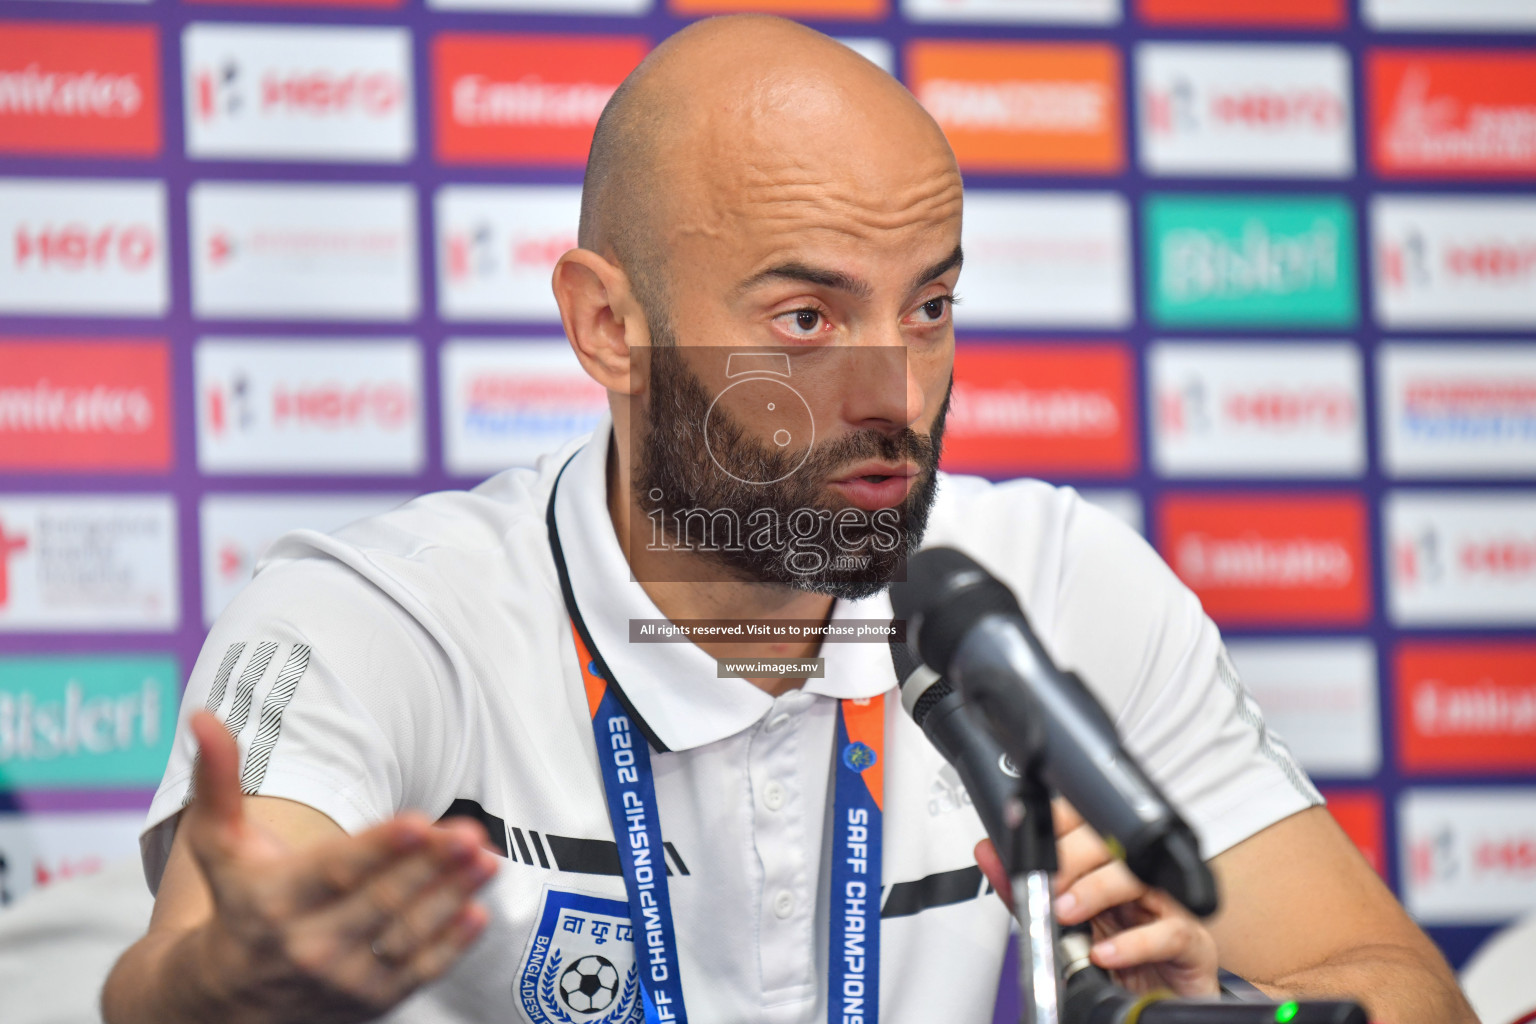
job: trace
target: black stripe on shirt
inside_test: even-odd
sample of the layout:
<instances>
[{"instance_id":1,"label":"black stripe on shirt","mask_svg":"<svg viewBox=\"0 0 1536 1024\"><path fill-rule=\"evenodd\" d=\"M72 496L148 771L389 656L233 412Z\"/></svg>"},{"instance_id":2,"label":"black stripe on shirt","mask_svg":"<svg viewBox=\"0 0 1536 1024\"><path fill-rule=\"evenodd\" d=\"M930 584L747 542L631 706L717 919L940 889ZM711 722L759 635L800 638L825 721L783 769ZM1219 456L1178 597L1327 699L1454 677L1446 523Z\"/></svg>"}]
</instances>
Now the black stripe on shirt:
<instances>
[{"instance_id":1,"label":"black stripe on shirt","mask_svg":"<svg viewBox=\"0 0 1536 1024\"><path fill-rule=\"evenodd\" d=\"M964 902L980 897L985 880L980 867L971 867L936 873L914 881L896 883L891 886L881 911L882 919L912 915L931 908Z\"/></svg>"}]
</instances>

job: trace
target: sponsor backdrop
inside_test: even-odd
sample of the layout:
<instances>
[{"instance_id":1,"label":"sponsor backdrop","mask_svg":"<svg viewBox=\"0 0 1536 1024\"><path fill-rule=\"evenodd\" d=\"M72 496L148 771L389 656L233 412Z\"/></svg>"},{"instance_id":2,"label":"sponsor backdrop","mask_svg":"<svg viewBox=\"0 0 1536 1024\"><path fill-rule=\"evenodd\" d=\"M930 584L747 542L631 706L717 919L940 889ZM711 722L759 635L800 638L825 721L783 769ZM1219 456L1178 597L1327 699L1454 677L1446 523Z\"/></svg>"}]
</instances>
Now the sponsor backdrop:
<instances>
[{"instance_id":1,"label":"sponsor backdrop","mask_svg":"<svg viewBox=\"0 0 1536 1024\"><path fill-rule=\"evenodd\" d=\"M817 24L901 77L945 128L968 179L951 469L1002 477L1031 474L1078 486L1144 532L1225 628L1237 666L1371 861L1457 963L1488 930L1536 905L1536 4L1511 0L145 0L119 3L0 0L0 902L132 852L134 828L168 750L182 673L268 540L291 526L334 527L427 490L467 485L588 428L604 403L561 342L548 269L574 240L582 165L594 121L613 88L659 39L706 14L766 7Z\"/></svg>"}]
</instances>

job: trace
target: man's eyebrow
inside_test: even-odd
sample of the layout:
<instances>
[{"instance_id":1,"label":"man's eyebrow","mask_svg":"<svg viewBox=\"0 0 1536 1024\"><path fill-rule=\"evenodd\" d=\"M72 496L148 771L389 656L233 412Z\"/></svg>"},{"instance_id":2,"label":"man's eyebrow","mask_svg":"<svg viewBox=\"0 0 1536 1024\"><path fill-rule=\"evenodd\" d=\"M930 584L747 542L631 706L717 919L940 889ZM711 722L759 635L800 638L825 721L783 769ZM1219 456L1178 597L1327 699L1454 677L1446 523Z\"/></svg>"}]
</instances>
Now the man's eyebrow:
<instances>
[{"instance_id":1,"label":"man's eyebrow","mask_svg":"<svg viewBox=\"0 0 1536 1024\"><path fill-rule=\"evenodd\" d=\"M800 281L850 293L859 298L868 298L873 289L867 282L841 271L814 267L798 262L792 261L765 269L743 282L738 290L743 293L769 280L787 280ZM963 250L958 244L949 255L917 274L913 280L910 290L915 291L963 262Z\"/></svg>"},{"instance_id":2,"label":"man's eyebrow","mask_svg":"<svg viewBox=\"0 0 1536 1024\"><path fill-rule=\"evenodd\" d=\"M910 291L915 291L952 269L961 265L964 257L962 247L958 244L949 255L918 274L913 280Z\"/></svg>"},{"instance_id":3,"label":"man's eyebrow","mask_svg":"<svg viewBox=\"0 0 1536 1024\"><path fill-rule=\"evenodd\" d=\"M739 286L739 292L745 292L769 280L787 280L800 281L846 292L860 298L867 298L872 290L868 283L841 271L812 267L802 263L792 261L768 268L754 275Z\"/></svg>"}]
</instances>

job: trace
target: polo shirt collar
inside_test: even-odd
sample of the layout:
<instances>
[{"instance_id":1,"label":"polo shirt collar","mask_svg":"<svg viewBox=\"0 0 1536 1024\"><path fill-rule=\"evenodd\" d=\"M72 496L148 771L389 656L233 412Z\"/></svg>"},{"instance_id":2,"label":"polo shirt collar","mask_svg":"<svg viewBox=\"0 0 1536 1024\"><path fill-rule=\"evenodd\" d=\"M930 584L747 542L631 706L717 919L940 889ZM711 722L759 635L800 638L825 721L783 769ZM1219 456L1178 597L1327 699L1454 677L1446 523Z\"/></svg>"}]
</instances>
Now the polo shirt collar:
<instances>
[{"instance_id":1,"label":"polo shirt collar","mask_svg":"<svg viewBox=\"0 0 1536 1024\"><path fill-rule=\"evenodd\" d=\"M594 646L646 733L665 750L686 750L724 739L754 725L774 706L774 698L743 678L716 678L716 660L691 642L630 643L629 620L666 618L633 577L607 508L607 459L612 437L612 420L606 417L588 441L574 455L563 471L555 498L554 515L575 601ZM824 643L819 655L825 658L825 678L807 680L802 692L832 698L870 698L893 688L896 679L886 643ZM836 600L832 619L888 619L893 615L887 593L854 602Z\"/></svg>"}]
</instances>

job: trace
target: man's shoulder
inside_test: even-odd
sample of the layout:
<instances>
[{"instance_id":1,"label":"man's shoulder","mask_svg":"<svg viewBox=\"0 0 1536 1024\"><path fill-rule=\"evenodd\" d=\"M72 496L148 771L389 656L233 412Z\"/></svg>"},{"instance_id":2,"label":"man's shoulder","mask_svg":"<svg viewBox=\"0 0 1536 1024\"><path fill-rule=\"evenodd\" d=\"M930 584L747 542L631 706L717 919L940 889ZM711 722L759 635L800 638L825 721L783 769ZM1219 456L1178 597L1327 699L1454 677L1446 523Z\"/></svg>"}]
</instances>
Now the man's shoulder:
<instances>
[{"instance_id":1,"label":"man's shoulder","mask_svg":"<svg viewBox=\"0 0 1536 1024\"><path fill-rule=\"evenodd\" d=\"M463 612L478 606L537 599L543 581L555 585L545 519L552 483L570 451L561 450L532 467L508 469L470 490L448 490L421 495L391 510L362 519L329 533L300 528L275 540L256 567L257 579L279 577L284 591L304 587L306 579L325 577L335 585L350 579L352 587L382 594L425 624L457 607Z\"/></svg>"}]
</instances>

